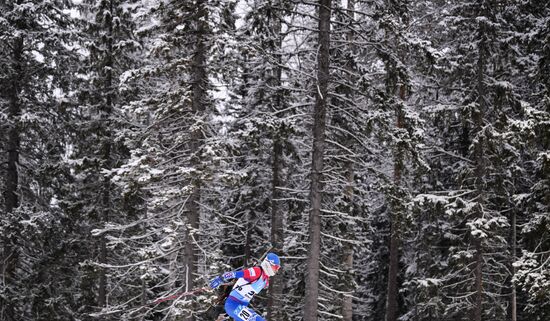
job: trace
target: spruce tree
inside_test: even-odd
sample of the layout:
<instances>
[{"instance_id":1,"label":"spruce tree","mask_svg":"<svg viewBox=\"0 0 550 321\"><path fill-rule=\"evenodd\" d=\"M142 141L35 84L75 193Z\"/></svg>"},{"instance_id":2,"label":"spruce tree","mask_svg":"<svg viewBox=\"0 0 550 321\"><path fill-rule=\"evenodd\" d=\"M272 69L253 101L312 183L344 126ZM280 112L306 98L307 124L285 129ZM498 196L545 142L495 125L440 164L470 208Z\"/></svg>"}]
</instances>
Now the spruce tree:
<instances>
[{"instance_id":1,"label":"spruce tree","mask_svg":"<svg viewBox=\"0 0 550 321\"><path fill-rule=\"evenodd\" d=\"M33 319L48 320L58 320L70 318L72 307L71 286L61 287L57 285L70 281L72 270L64 268L72 262L67 256L70 246L64 226L71 221L61 210L60 203L68 193L66 185L70 180L69 170L63 160L66 150L67 120L75 55L70 48L74 41L73 24L66 10L69 6L63 1L1 1L0 6L0 104L2 141L0 145L0 186L2 190L0 230L2 235L0 241L2 252L0 259L2 286L0 298L0 318L7 320Z\"/></svg>"},{"instance_id":2,"label":"spruce tree","mask_svg":"<svg viewBox=\"0 0 550 321\"><path fill-rule=\"evenodd\" d=\"M515 185L510 185L511 173L505 170L512 164L516 151L508 144L505 131L507 125L517 114L516 88L512 86L514 65L517 61L516 51L506 50L512 46L507 37L514 21L513 6L508 4L497 5L490 1L474 1L449 7L442 3L441 12L450 13L436 25L442 32L436 40L442 50L438 52L441 77L435 88L434 105L426 108L436 133L433 141L436 148L430 158L435 161L431 165L439 194L426 197L433 212L448 217L447 222L431 218L435 225L444 228L435 249L430 250L431 254L441 258L443 264L433 265L433 279L427 283L430 287L441 290L441 299L433 301L432 307L426 313L461 319L506 318L507 296L500 296L510 290L505 281L512 276L506 267L512 259L507 249L511 215L505 214L515 210L509 200L515 189ZM448 306L442 311L445 302Z\"/></svg>"},{"instance_id":3,"label":"spruce tree","mask_svg":"<svg viewBox=\"0 0 550 321\"><path fill-rule=\"evenodd\" d=\"M524 117L509 123L511 144L518 149L515 182L518 186L517 194L513 196L517 215L517 245L514 257L517 261L513 264L514 278L514 285L517 285L517 319L545 320L550 314L548 280L548 253L550 246L550 240L548 233L549 219L548 215L549 165L549 132L548 123L550 107L549 93L550 83L549 79L550 61L548 42L550 35L550 29L547 23L549 8L539 1L521 4L514 13L520 18L516 20L515 39L522 49L523 57L520 67L522 72L517 85L523 92L518 103Z\"/></svg>"},{"instance_id":4,"label":"spruce tree","mask_svg":"<svg viewBox=\"0 0 550 321\"><path fill-rule=\"evenodd\" d=\"M82 292L79 301L83 318L87 318L89 313L98 313L109 305L115 305L117 300L110 297L115 295L116 291L107 275L117 275L117 271L108 271L106 266L127 264L128 252L122 251L113 240L114 234L126 231L116 226L123 226L131 222L139 204L130 193L123 195L121 190L112 183L113 170L122 164L129 156L125 135L125 131L129 128L123 109L129 98L119 90L119 79L127 70L136 66L136 50L141 49L134 34L135 25L132 19L139 5L139 1L110 1L84 1L79 6L79 15L81 31L80 44L83 57L79 71L81 78L79 90L79 105L76 111L71 140L72 148L70 156L76 176L73 198L67 202L67 211L76 218L78 231L81 235L78 239L80 246L90 251L78 253L82 262L79 283Z\"/></svg>"}]
</instances>

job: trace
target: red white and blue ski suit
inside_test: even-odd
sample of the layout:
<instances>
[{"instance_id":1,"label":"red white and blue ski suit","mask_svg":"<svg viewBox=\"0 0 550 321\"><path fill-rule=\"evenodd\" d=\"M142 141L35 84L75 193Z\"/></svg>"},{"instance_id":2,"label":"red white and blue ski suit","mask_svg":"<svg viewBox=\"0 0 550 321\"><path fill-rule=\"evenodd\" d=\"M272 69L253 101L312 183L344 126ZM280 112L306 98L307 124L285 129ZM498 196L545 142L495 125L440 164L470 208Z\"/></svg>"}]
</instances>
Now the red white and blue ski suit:
<instances>
[{"instance_id":1,"label":"red white and blue ski suit","mask_svg":"<svg viewBox=\"0 0 550 321\"><path fill-rule=\"evenodd\" d=\"M248 307L249 304L254 295L258 293L263 289L268 287L269 283L269 276L265 273L261 267L254 267L235 272L229 272L232 274L226 276L238 279L225 302L225 310L229 316L233 318L236 321L265 321L258 313Z\"/></svg>"}]
</instances>

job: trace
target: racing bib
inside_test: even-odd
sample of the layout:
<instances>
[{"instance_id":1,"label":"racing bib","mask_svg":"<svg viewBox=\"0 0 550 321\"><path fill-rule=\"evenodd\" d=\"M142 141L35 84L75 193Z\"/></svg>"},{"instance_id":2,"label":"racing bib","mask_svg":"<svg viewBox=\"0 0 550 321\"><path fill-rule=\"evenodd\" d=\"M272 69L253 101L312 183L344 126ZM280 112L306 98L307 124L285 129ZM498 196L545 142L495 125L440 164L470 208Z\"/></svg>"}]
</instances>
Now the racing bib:
<instances>
[{"instance_id":1,"label":"racing bib","mask_svg":"<svg viewBox=\"0 0 550 321\"><path fill-rule=\"evenodd\" d=\"M251 320L254 315L255 317L255 314L251 311L245 307L240 311L238 315L242 320L247 321Z\"/></svg>"},{"instance_id":2,"label":"racing bib","mask_svg":"<svg viewBox=\"0 0 550 321\"><path fill-rule=\"evenodd\" d=\"M261 276L259 279L251 283L247 281L243 278L239 279L234 286L232 291L230 295L238 299L243 302L250 302L254 295L260 292L266 285L266 281Z\"/></svg>"}]
</instances>

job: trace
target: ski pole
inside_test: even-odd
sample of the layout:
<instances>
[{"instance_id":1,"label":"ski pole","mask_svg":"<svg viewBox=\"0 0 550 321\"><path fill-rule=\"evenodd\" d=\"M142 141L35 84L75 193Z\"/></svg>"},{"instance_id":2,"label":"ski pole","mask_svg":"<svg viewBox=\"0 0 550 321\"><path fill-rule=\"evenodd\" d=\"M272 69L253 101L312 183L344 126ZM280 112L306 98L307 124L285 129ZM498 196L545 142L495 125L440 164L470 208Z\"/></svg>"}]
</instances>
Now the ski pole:
<instances>
[{"instance_id":1,"label":"ski pole","mask_svg":"<svg viewBox=\"0 0 550 321\"><path fill-rule=\"evenodd\" d=\"M203 287L201 288L195 289L190 291L177 293L173 295L157 299L151 303L149 304L155 305L160 304L160 303L176 299L182 297L195 295L208 290L211 288L207 287Z\"/></svg>"}]
</instances>

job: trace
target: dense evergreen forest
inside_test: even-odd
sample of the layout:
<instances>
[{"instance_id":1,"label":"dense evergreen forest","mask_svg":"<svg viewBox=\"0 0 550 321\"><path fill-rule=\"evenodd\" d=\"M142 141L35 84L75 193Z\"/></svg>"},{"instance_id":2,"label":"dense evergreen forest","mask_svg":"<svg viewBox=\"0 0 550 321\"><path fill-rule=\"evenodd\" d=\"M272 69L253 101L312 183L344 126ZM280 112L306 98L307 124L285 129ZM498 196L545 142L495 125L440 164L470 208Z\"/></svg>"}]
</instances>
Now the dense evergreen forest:
<instances>
[{"instance_id":1,"label":"dense evergreen forest","mask_svg":"<svg viewBox=\"0 0 550 321\"><path fill-rule=\"evenodd\" d=\"M381 321L550 321L550 1L543 0L0 0L0 321L56 321L131 320L216 321L215 291L208 291L152 304L155 300L205 286L211 278L224 272L254 265L270 250L281 256L282 270L252 304L270 321L302 320Z\"/></svg>"}]
</instances>

